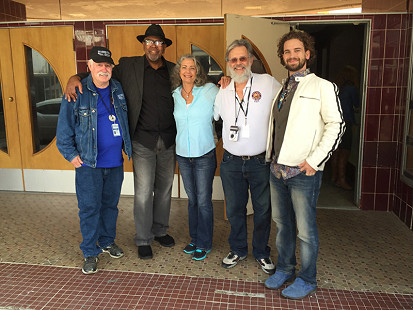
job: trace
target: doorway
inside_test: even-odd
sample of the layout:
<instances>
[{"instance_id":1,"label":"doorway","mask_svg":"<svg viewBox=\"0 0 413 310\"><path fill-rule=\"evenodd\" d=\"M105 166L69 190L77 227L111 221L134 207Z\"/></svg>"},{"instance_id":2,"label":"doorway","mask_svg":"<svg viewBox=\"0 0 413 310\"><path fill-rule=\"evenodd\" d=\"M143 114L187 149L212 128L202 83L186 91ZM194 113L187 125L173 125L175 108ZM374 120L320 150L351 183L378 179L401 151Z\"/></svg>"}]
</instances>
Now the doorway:
<instances>
[{"instance_id":1,"label":"doorway","mask_svg":"<svg viewBox=\"0 0 413 310\"><path fill-rule=\"evenodd\" d=\"M331 181L331 159L326 165L318 204L319 208L355 209L359 206L361 194L361 151L364 123L364 111L366 96L366 71L368 60L370 25L370 20L330 20L304 21L294 20L287 22L272 19L226 14L225 18L226 30L226 41L227 45L235 39L246 38L251 42L254 48L259 50L260 60L267 64L265 72L272 75L280 82L287 77L287 72L280 62L276 54L278 40L283 34L294 28L306 31L315 38L317 58L314 64L310 67L311 71L321 77L334 82L337 80L337 74L346 66L350 66L357 72L358 106L354 114L355 124L348 126L347 130L351 130L352 134L350 145L350 156L346 165L346 180L351 186L351 190L344 190Z\"/></svg>"},{"instance_id":2,"label":"doorway","mask_svg":"<svg viewBox=\"0 0 413 310\"><path fill-rule=\"evenodd\" d=\"M344 167L335 166L331 158L324 169L322 186L318 203L318 207L325 208L354 209L355 206L359 206L360 197L361 167L360 151L363 123L362 111L365 104L364 100L365 96L365 74L368 40L367 41L370 26L368 21L359 21L348 21L316 23L298 23L294 25L295 28L305 31L314 37L317 57L315 61L310 67L311 71L321 77L341 85L340 80L343 72L353 72L352 81L355 85L358 93L358 105L353 106L352 121L346 122L346 131L351 131L351 140L348 160ZM337 173L336 169L343 169L347 183L352 189L344 189L333 180L333 175ZM336 151L335 157L341 151Z\"/></svg>"}]
</instances>

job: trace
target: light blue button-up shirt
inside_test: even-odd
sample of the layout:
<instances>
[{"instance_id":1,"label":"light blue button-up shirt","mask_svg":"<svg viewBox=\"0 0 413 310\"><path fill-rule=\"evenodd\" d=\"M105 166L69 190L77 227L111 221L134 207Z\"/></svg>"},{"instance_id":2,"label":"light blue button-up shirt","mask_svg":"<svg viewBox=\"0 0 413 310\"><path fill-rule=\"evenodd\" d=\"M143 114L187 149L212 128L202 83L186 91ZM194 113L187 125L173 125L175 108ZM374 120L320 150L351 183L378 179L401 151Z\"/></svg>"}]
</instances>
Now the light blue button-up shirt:
<instances>
[{"instance_id":1,"label":"light blue button-up shirt","mask_svg":"<svg viewBox=\"0 0 413 310\"><path fill-rule=\"evenodd\" d=\"M202 156L215 148L215 144L213 132L213 115L215 98L218 92L218 88L213 83L208 83L203 86L199 87L194 86L192 93L194 98L191 104L187 106L186 102L181 94L182 85L174 90L172 94L174 101L174 116L177 128L176 145L176 154L183 157L193 158Z\"/></svg>"}]
</instances>

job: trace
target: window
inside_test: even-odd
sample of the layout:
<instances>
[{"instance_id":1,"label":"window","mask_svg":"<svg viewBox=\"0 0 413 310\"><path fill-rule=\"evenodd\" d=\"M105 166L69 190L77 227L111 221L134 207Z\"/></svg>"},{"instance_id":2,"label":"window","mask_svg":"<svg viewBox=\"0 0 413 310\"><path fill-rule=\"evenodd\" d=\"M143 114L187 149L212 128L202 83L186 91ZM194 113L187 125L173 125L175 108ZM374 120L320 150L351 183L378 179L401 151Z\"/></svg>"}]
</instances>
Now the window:
<instances>
[{"instance_id":1,"label":"window","mask_svg":"<svg viewBox=\"0 0 413 310\"><path fill-rule=\"evenodd\" d=\"M30 87L30 99L32 114L34 152L38 152L48 145L52 141L56 134L57 121L62 97L62 89L58 79L54 71L45 58L36 51L29 47L25 46L28 70L28 79Z\"/></svg>"},{"instance_id":2,"label":"window","mask_svg":"<svg viewBox=\"0 0 413 310\"><path fill-rule=\"evenodd\" d=\"M200 48L192 44L191 49L191 53L201 64L205 71L208 76L209 81L215 84L217 84L220 80L223 75L223 71L222 70L218 64L213 58L212 56L211 56Z\"/></svg>"}]
</instances>

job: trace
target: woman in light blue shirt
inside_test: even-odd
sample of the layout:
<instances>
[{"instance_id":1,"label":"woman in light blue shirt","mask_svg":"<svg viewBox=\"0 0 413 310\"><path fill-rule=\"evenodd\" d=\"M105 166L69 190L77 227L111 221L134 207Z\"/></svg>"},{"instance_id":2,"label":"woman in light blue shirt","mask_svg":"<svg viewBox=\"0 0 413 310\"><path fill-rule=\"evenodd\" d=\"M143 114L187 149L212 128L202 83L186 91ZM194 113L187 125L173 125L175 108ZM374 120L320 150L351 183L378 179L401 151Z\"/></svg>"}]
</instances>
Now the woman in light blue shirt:
<instances>
[{"instance_id":1,"label":"woman in light blue shirt","mask_svg":"<svg viewBox=\"0 0 413 310\"><path fill-rule=\"evenodd\" d=\"M171 76L173 91L172 95L174 99L174 116L177 128L176 145L177 159L188 200L189 231L191 239L190 243L184 248L184 252L192 255L194 260L203 260L212 247L213 225L212 185L217 165L213 127L213 106L218 89L213 83L207 83L207 77L202 67L195 57L190 55L184 55L178 61Z\"/></svg>"}]
</instances>

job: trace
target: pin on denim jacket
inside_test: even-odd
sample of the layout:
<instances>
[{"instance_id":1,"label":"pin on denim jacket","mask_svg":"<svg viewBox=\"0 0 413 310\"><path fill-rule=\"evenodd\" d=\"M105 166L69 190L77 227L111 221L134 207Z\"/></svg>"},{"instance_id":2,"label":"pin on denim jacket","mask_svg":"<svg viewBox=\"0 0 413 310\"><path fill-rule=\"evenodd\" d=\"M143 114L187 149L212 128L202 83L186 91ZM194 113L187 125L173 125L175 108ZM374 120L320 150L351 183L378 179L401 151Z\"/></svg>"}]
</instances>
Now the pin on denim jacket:
<instances>
[{"instance_id":1,"label":"pin on denim jacket","mask_svg":"<svg viewBox=\"0 0 413 310\"><path fill-rule=\"evenodd\" d=\"M63 97L60 109L56 135L57 139L56 144L58 149L65 159L71 162L78 154L85 165L95 168L97 155L97 105L98 95L94 86L91 75L82 80L83 95L77 89L77 98L76 102L69 102ZM126 100L120 83L116 79L111 79L110 82L115 113L120 125L123 139L123 150L130 160L132 149L129 131Z\"/></svg>"}]
</instances>

